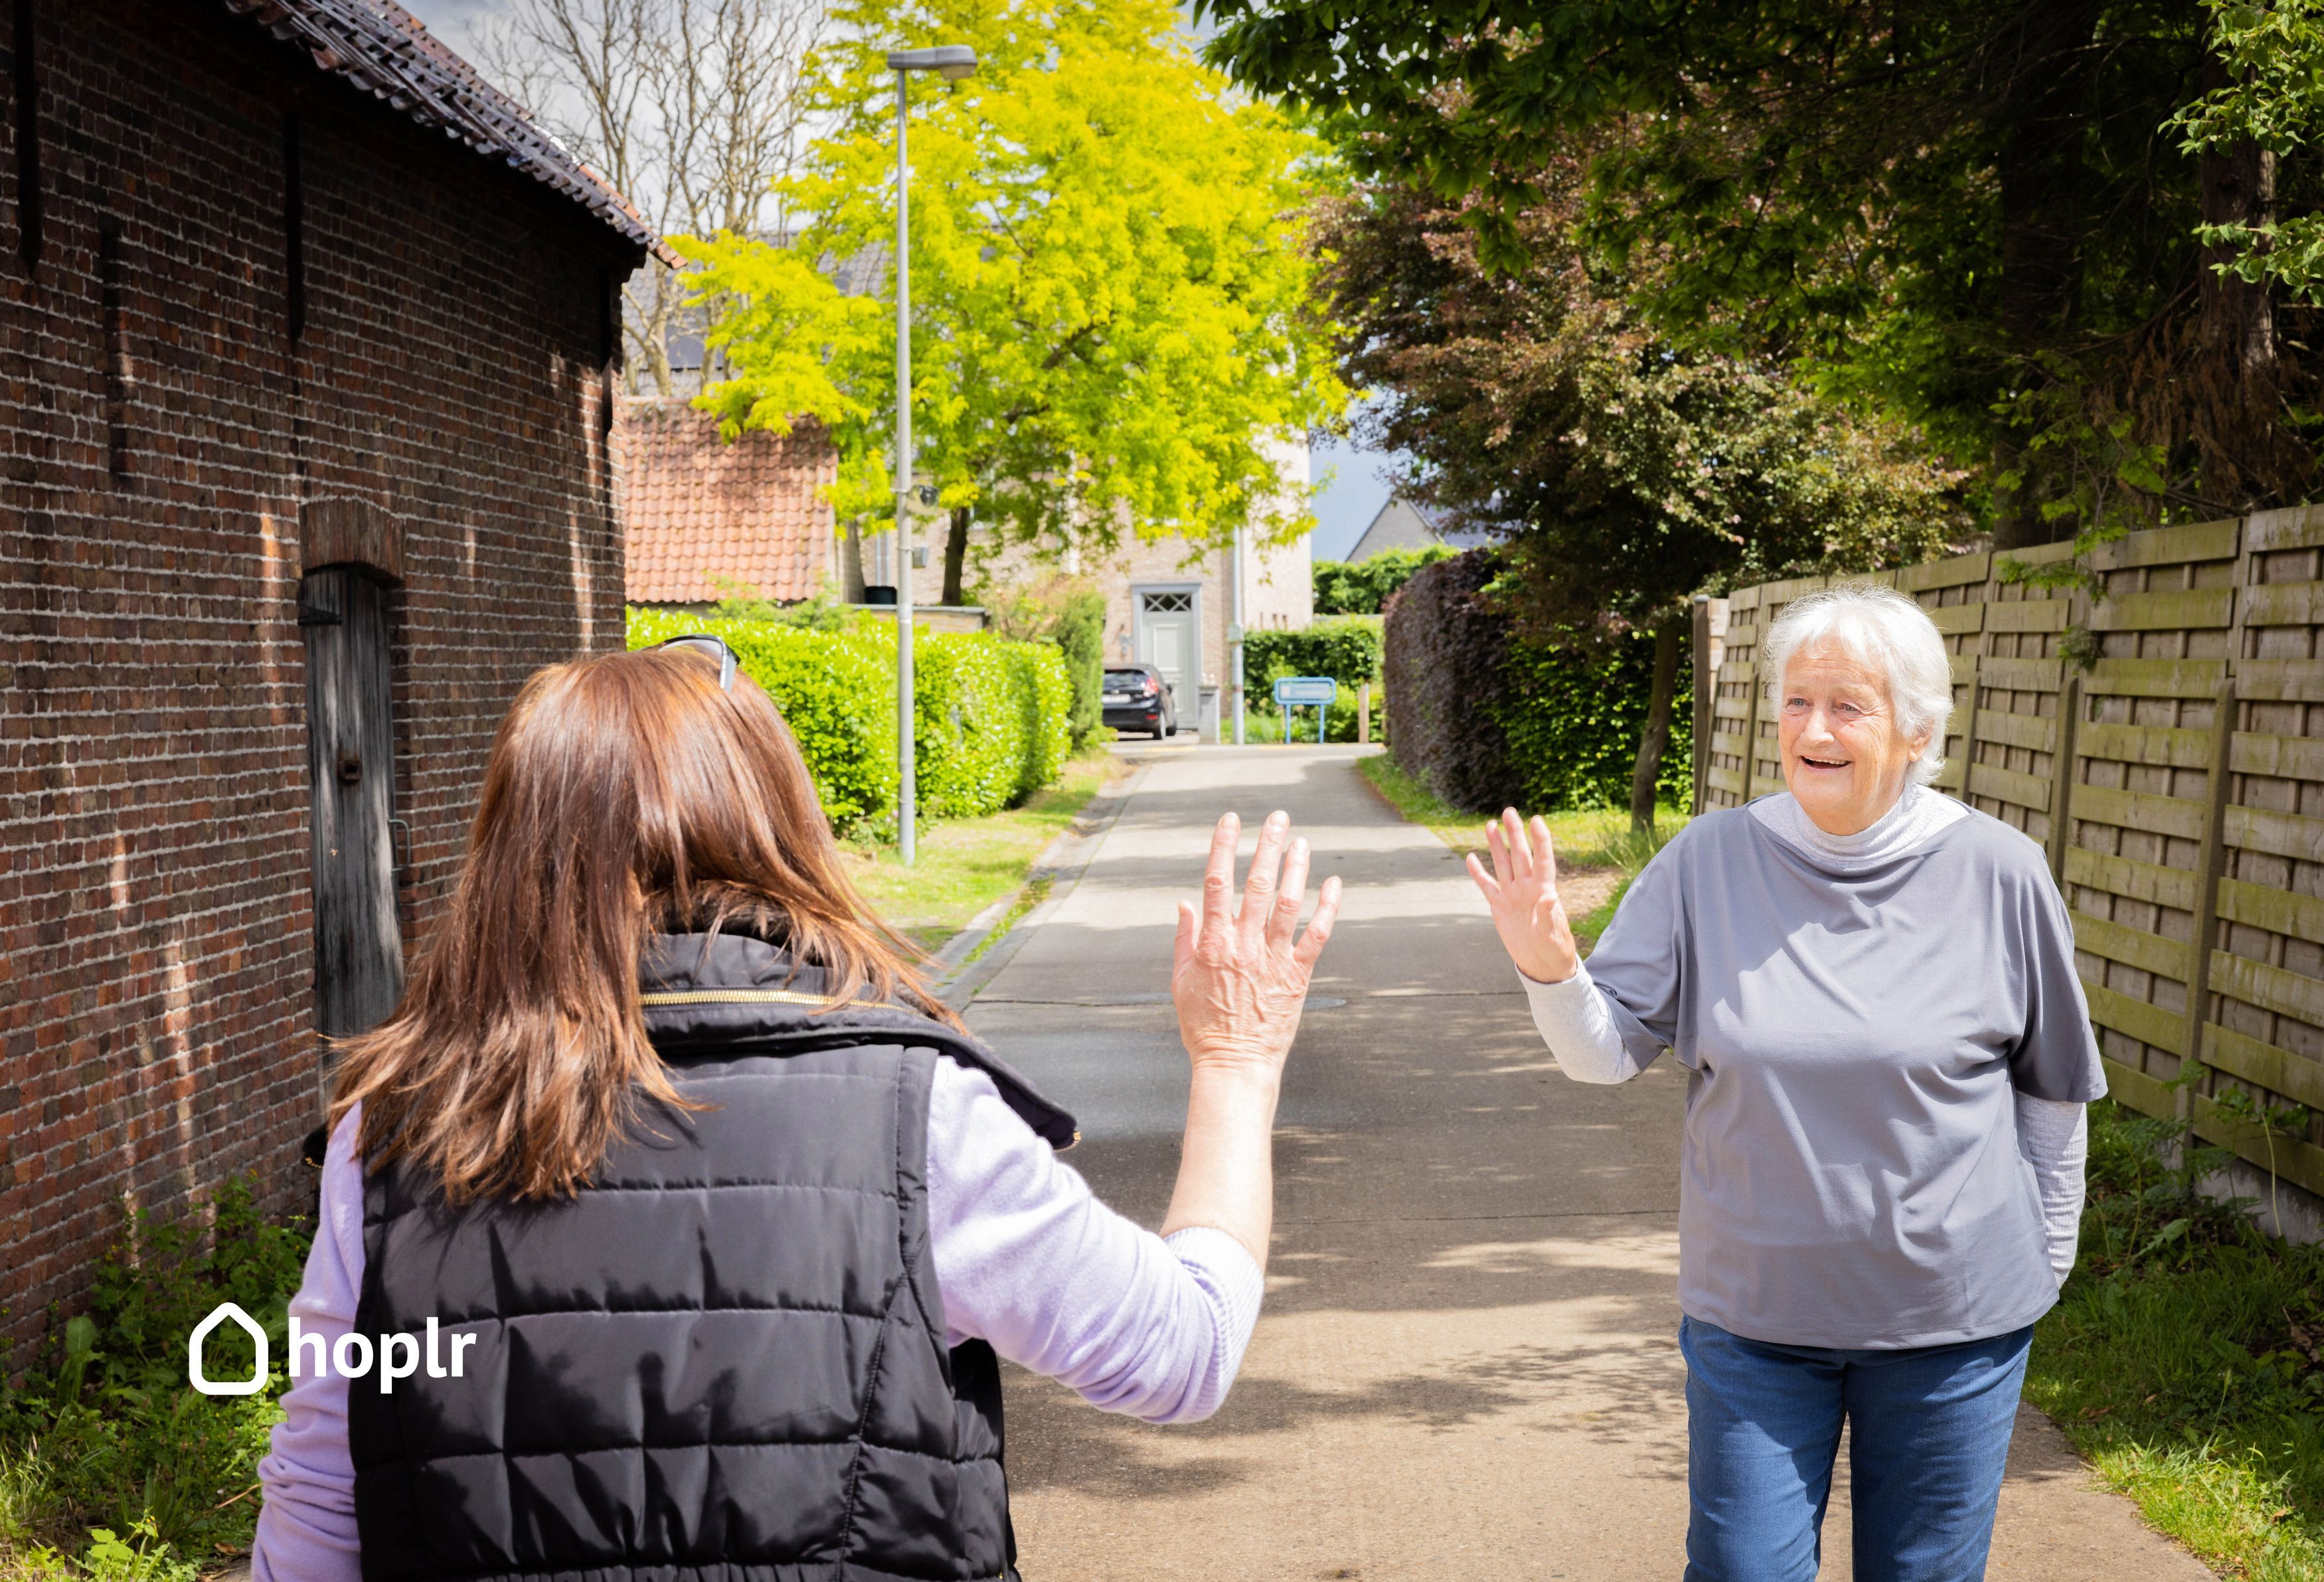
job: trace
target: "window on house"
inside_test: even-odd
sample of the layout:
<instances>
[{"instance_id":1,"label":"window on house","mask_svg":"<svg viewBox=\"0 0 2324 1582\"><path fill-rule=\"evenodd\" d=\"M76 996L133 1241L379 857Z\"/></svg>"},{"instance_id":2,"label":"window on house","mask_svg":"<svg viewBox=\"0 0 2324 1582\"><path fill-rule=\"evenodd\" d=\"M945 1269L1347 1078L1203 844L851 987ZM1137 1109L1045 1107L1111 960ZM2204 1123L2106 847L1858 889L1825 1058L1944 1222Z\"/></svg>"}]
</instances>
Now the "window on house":
<instances>
[{"instance_id":1,"label":"window on house","mask_svg":"<svg viewBox=\"0 0 2324 1582\"><path fill-rule=\"evenodd\" d=\"M1186 591L1148 593L1142 595L1144 609L1149 613L1190 613L1193 609L1193 593Z\"/></svg>"}]
</instances>

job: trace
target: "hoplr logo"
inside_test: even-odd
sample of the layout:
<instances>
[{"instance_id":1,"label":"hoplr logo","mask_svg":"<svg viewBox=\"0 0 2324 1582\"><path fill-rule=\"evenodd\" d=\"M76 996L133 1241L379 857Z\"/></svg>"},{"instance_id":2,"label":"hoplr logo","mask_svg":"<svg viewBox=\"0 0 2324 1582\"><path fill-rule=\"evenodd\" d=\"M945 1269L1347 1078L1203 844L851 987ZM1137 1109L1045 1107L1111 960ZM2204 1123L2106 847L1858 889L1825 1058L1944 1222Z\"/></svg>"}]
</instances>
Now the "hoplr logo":
<instances>
[{"instance_id":1,"label":"hoplr logo","mask_svg":"<svg viewBox=\"0 0 2324 1582\"><path fill-rule=\"evenodd\" d=\"M263 1390L269 1374L269 1343L264 1329L235 1302L222 1302L192 1332L189 1339L188 1374L189 1384L199 1392L214 1396L247 1396ZM294 1380L307 1375L301 1365L312 1359L312 1376L358 1379L371 1373L376 1361L382 1393L392 1393L395 1380L417 1375L423 1363L423 1340L409 1333L380 1334L375 1349L373 1337L350 1330L327 1342L323 1335L305 1332L295 1314L289 1320L290 1374ZM220 1324L231 1320L251 1337L255 1355L253 1374L248 1380L218 1382L208 1379L204 1367L204 1344ZM436 1317L426 1319L424 1357L428 1378L464 1377L465 1352L479 1338L475 1333L443 1334ZM445 1364L444 1342L449 1341L449 1366Z\"/></svg>"}]
</instances>

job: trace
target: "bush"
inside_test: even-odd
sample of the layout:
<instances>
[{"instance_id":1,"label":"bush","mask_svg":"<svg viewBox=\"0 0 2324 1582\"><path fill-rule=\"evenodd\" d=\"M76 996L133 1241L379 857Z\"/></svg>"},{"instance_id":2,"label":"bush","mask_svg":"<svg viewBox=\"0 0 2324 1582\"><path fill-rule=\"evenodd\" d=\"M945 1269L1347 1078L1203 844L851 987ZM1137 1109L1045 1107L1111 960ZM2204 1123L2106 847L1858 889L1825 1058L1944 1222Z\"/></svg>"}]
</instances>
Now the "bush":
<instances>
[{"instance_id":1,"label":"bush","mask_svg":"<svg viewBox=\"0 0 2324 1582\"><path fill-rule=\"evenodd\" d=\"M1015 804L1054 779L1070 750L1071 679L1058 646L974 633L925 634L915 643L915 762L918 811L934 819L973 817ZM789 625L632 608L627 640L633 650L689 632L714 633L733 647L743 669L773 698L794 735L833 827L843 831L893 816L899 791L894 717L895 678L891 628L829 633Z\"/></svg>"},{"instance_id":2,"label":"bush","mask_svg":"<svg viewBox=\"0 0 2324 1582\"><path fill-rule=\"evenodd\" d=\"M1073 746L1076 749L1089 742L1102 724L1102 671L1106 606L1103 596L1093 589L1081 588L1065 599L1055 617L1050 635L1059 649L1070 687L1069 722Z\"/></svg>"},{"instance_id":3,"label":"bush","mask_svg":"<svg viewBox=\"0 0 2324 1582\"><path fill-rule=\"evenodd\" d=\"M300 1279L309 1237L303 1221L271 1225L254 1210L250 1185L236 1179L218 1189L212 1222L161 1223L143 1211L129 1218L98 1269L88 1314L57 1327L17 1387L7 1387L8 1359L0 1356L0 1573L71 1575L51 1546L76 1549L95 1538L79 1559L88 1575L163 1579L193 1575L185 1556L205 1560L248 1548L259 1503L253 1487L286 1383L287 1305ZM186 1374L188 1336L214 1308L234 1300L268 1332L272 1370L266 1389L247 1397L210 1397L192 1390ZM255 1357L241 1328L227 1323L212 1332L205 1349L206 1371L214 1378L248 1377Z\"/></svg>"},{"instance_id":4,"label":"bush","mask_svg":"<svg viewBox=\"0 0 2324 1582\"><path fill-rule=\"evenodd\" d=\"M1380 615L1388 599L1423 567L1452 558L1458 551L1442 544L1421 548L1383 550L1357 562L1317 561L1313 568L1314 607L1317 615Z\"/></svg>"},{"instance_id":5,"label":"bush","mask_svg":"<svg viewBox=\"0 0 2324 1582\"><path fill-rule=\"evenodd\" d=\"M713 632L734 649L742 666L778 706L795 737L832 824L840 830L893 811L898 796L893 659L871 634L853 636L767 622L707 617L632 607L628 613L628 647L637 649L690 632Z\"/></svg>"},{"instance_id":6,"label":"bush","mask_svg":"<svg viewBox=\"0 0 2324 1582\"><path fill-rule=\"evenodd\" d=\"M1384 643L1380 618L1358 615L1319 620L1304 630L1253 630L1245 634L1244 657L1246 680L1254 699L1271 700L1271 682L1283 676L1329 676L1339 681L1343 691L1379 678Z\"/></svg>"},{"instance_id":7,"label":"bush","mask_svg":"<svg viewBox=\"0 0 2324 1582\"><path fill-rule=\"evenodd\" d=\"M1653 643L1646 637L1617 640L1611 646L1559 646L1521 639L1487 591L1501 569L1499 552L1487 547L1423 568L1395 597L1385 619L1388 739L1399 767L1451 806L1487 814L1510 805L1544 811L1628 804L1631 773L1651 695ZM1658 778L1658 800L1684 807L1692 795L1690 670L1683 652L1671 732Z\"/></svg>"}]
</instances>

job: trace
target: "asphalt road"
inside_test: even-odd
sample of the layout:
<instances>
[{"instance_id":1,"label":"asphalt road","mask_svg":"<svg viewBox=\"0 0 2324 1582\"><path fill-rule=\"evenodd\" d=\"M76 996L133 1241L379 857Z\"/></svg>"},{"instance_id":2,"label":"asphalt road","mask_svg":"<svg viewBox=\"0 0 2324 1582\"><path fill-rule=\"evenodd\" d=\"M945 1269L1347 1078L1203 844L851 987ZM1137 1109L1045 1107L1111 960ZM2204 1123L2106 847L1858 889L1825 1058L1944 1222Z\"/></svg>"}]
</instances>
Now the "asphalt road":
<instances>
[{"instance_id":1,"label":"asphalt road","mask_svg":"<svg viewBox=\"0 0 2324 1582\"><path fill-rule=\"evenodd\" d=\"M1683 1368L1675 1346L1675 1211L1683 1080L1666 1062L1617 1087L1570 1083L1543 1050L1483 909L1454 856L1427 830L1403 823L1354 772L1355 748L1143 749L1141 775L1074 887L1031 919L969 1010L973 1027L1081 1119L1084 1141L1070 1158L1106 1199L1148 1225L1160 1223L1175 1172L1186 1077L1167 993L1175 901L1196 892L1211 824L1232 807L1250 830L1278 806L1349 889L1341 927L1321 966L1286 1082L1277 1143L1278 1207L1266 1309L1231 1400L1209 1423L1158 1429L1095 1411L1048 1382L1012 1371L1007 1407L1014 1505L1027 1582L1145 1582L1150 1578L1677 1578L1686 1513ZM2021 1421L1990 1576L2030 1579L2203 1579L2211 1573L2143 1527L2126 1500L2095 1491L2057 1431L2029 1411ZM1850 1577L1845 1488L1826 1526L1826 1577Z\"/></svg>"}]
</instances>

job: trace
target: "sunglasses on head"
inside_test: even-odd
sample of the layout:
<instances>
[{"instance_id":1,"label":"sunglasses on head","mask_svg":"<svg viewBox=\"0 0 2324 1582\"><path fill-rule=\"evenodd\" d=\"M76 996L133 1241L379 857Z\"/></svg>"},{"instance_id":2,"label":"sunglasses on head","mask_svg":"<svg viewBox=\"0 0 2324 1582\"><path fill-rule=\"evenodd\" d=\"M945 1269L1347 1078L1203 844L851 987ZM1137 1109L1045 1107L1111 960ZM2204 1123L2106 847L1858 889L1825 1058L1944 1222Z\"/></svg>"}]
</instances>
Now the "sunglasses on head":
<instances>
[{"instance_id":1,"label":"sunglasses on head","mask_svg":"<svg viewBox=\"0 0 2324 1582\"><path fill-rule=\"evenodd\" d=\"M653 645L657 649L678 647L694 649L716 659L720 666L719 684L723 691L730 691L738 666L738 656L721 638L708 634L694 634L669 638Z\"/></svg>"}]
</instances>

